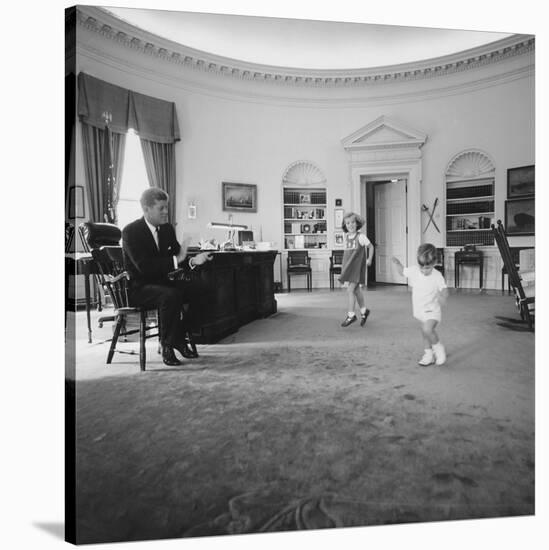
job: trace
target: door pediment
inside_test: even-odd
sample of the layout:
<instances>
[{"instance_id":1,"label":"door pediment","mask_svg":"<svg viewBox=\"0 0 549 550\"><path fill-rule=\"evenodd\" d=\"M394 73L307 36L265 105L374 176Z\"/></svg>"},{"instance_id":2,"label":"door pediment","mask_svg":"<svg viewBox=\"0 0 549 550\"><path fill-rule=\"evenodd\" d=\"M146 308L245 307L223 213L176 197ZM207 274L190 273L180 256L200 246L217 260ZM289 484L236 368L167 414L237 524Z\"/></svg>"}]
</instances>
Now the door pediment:
<instances>
[{"instance_id":1,"label":"door pediment","mask_svg":"<svg viewBox=\"0 0 549 550\"><path fill-rule=\"evenodd\" d=\"M397 148L420 148L425 142L427 138L426 134L405 125L383 115L353 133L342 140L343 147L348 151L352 151Z\"/></svg>"}]
</instances>

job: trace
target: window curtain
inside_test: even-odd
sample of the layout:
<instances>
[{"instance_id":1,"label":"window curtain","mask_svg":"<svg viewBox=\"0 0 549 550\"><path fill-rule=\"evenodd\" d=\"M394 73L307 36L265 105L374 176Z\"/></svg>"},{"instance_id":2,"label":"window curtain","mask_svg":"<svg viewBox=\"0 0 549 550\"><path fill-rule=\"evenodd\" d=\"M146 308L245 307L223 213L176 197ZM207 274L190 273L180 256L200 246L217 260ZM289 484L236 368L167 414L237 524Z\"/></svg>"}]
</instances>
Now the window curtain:
<instances>
[{"instance_id":1,"label":"window curtain","mask_svg":"<svg viewBox=\"0 0 549 550\"><path fill-rule=\"evenodd\" d=\"M165 191L171 199L168 204L169 212L169 219L175 226L175 207L176 203L175 198L176 183L175 172L175 148L173 143L159 143L144 139L140 139L146 167L147 174L150 186L158 187Z\"/></svg>"},{"instance_id":2,"label":"window curtain","mask_svg":"<svg viewBox=\"0 0 549 550\"><path fill-rule=\"evenodd\" d=\"M106 206L109 202L106 192L104 168L105 162L105 130L83 123L82 129L84 156L84 163L88 193L88 201L90 208L90 221L97 223L104 223L108 214ZM116 206L118 202L120 185L122 174L126 135L112 132L112 159L114 182L110 199L116 213ZM117 221L115 216L114 223Z\"/></svg>"},{"instance_id":3,"label":"window curtain","mask_svg":"<svg viewBox=\"0 0 549 550\"><path fill-rule=\"evenodd\" d=\"M166 190L170 195L171 221L175 205L175 164L174 143L180 140L180 136L175 103L142 94L114 85L81 72L78 76L78 112L83 129L84 152L91 209L95 221L104 221L106 176L103 172L104 156L103 134L105 130L104 113L109 112L112 117L109 126L113 136L113 160L115 184L112 188L115 196L109 197L113 205L117 204L122 171L125 136L130 128L134 129L141 139L150 184Z\"/></svg>"}]
</instances>

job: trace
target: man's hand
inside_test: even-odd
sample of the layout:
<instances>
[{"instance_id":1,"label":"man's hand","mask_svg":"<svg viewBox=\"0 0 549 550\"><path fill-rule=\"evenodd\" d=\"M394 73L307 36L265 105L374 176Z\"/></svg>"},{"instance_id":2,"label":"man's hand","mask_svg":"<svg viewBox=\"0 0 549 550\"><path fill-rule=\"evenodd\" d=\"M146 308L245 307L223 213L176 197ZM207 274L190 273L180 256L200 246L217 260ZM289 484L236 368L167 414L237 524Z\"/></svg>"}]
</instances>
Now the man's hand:
<instances>
[{"instance_id":1,"label":"man's hand","mask_svg":"<svg viewBox=\"0 0 549 550\"><path fill-rule=\"evenodd\" d=\"M181 247L179 252L176 257L178 264L182 263L186 257L187 253L187 250L191 240L189 236L183 240L180 244Z\"/></svg>"},{"instance_id":2,"label":"man's hand","mask_svg":"<svg viewBox=\"0 0 549 550\"><path fill-rule=\"evenodd\" d=\"M195 265L201 265L208 261L212 260L213 256L214 255L210 252L203 252L198 254L192 258L192 264Z\"/></svg>"}]
</instances>

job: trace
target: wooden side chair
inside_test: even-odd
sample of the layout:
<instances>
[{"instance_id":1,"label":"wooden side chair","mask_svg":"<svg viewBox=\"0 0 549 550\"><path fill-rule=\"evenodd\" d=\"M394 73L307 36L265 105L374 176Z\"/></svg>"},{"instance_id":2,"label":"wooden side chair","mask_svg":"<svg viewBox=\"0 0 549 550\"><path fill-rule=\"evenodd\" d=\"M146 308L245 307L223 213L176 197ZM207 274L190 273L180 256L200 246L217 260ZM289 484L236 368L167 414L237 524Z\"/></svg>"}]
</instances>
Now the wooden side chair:
<instances>
[{"instance_id":1,"label":"wooden side chair","mask_svg":"<svg viewBox=\"0 0 549 550\"><path fill-rule=\"evenodd\" d=\"M307 279L307 289L310 293L312 289L312 270L310 264L310 259L308 251L288 251L287 262L287 274L288 292L291 292L291 282L290 284L291 275L306 275Z\"/></svg>"},{"instance_id":2,"label":"wooden side chair","mask_svg":"<svg viewBox=\"0 0 549 550\"><path fill-rule=\"evenodd\" d=\"M517 306L519 310L521 318L527 322L530 330L533 330L535 315L535 277L533 272L519 273L509 246L507 236L501 220L497 220L497 226L492 225L491 227L507 273L509 278L509 282L515 294Z\"/></svg>"},{"instance_id":3,"label":"wooden side chair","mask_svg":"<svg viewBox=\"0 0 549 550\"><path fill-rule=\"evenodd\" d=\"M139 358L141 371L145 371L146 363L146 339L159 336L160 330L156 309L149 309L142 307L129 306L128 291L129 274L124 268L123 252L121 246L103 246L92 249L92 256L98 267L104 291L110 298L115 309L113 319L115 323L113 335L107 357L106 363L111 364L115 352L134 354L130 352L116 348L120 336L127 336L132 334L139 333ZM128 320L131 316L139 318L139 328L128 329ZM154 322L150 321L150 312L154 312Z\"/></svg>"},{"instance_id":4,"label":"wooden side chair","mask_svg":"<svg viewBox=\"0 0 549 550\"><path fill-rule=\"evenodd\" d=\"M336 274L341 274L342 265L344 250L333 250L330 257L330 266L329 270L330 284L330 288L332 291L335 287L335 283L334 279Z\"/></svg>"}]
</instances>

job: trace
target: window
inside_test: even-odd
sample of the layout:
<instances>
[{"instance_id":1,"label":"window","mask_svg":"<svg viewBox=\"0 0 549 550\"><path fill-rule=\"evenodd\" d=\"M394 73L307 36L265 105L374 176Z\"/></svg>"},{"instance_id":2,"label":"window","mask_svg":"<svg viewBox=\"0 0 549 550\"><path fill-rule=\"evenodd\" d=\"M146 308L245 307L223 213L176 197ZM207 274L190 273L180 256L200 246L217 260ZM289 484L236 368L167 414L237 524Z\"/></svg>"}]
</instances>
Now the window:
<instances>
[{"instance_id":1,"label":"window","mask_svg":"<svg viewBox=\"0 0 549 550\"><path fill-rule=\"evenodd\" d=\"M118 227L122 228L129 223L142 216L142 211L139 200L143 191L149 187L145 164L138 135L133 130L129 130L126 139L124 163L121 185L120 186L120 195L117 207L117 221Z\"/></svg>"}]
</instances>

